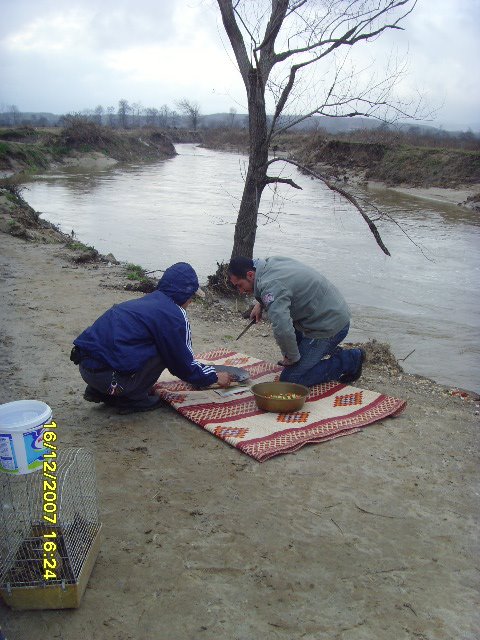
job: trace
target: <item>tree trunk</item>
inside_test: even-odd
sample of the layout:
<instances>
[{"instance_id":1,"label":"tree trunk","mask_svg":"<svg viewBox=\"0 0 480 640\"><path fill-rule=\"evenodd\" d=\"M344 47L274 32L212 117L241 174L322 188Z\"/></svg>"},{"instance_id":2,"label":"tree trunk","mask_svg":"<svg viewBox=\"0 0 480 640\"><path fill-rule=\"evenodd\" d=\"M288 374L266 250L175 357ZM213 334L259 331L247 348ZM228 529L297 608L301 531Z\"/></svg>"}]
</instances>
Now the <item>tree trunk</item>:
<instances>
[{"instance_id":1,"label":"tree trunk","mask_svg":"<svg viewBox=\"0 0 480 640\"><path fill-rule=\"evenodd\" d=\"M249 137L250 141L248 169L238 216L235 228L233 247L231 257L242 256L252 258L256 235L258 210L262 193L266 183L268 152L268 139L267 120L263 84L258 70L252 68L249 73L249 85L247 90L248 98L249 122Z\"/></svg>"}]
</instances>

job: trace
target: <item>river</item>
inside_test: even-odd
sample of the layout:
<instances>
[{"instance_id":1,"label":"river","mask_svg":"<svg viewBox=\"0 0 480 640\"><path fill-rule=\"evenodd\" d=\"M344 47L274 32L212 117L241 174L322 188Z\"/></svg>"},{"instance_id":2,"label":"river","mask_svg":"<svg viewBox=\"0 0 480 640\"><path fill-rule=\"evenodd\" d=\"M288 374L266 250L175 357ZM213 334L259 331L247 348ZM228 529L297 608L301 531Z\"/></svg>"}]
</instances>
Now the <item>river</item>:
<instances>
[{"instance_id":1,"label":"river","mask_svg":"<svg viewBox=\"0 0 480 640\"><path fill-rule=\"evenodd\" d=\"M278 189L274 206L267 190L263 196L255 249L256 258L279 254L295 257L317 268L336 284L346 297L352 309L353 321L348 341L373 339L390 342L394 353L407 371L424 375L446 385L476 390L480 389L480 241L480 216L463 208L411 197L388 190L373 190L365 194L384 212L395 217L401 228L392 222L379 224L383 238L393 257L387 257L378 248L368 228L354 208L319 182L300 174L293 166L282 169L283 177L291 177L304 188L300 192L282 184ZM82 242L93 245L102 253L112 252L118 259L139 264L149 269L163 269L174 262L182 260L192 262L202 283L216 270L216 261L228 261L233 241L234 228L247 160L238 154L207 150L191 144L179 144L176 157L156 163L93 170L67 168L36 175L26 185L25 197L31 206L68 234L72 229Z\"/></svg>"}]
</instances>

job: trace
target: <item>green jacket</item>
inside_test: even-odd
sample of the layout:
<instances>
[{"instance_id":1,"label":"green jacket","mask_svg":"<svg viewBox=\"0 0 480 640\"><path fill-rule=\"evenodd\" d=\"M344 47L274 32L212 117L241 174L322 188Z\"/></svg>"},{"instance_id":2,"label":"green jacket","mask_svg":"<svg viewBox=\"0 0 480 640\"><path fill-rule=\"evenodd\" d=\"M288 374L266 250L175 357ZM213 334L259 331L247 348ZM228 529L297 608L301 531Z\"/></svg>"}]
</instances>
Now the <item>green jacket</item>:
<instances>
[{"instance_id":1,"label":"green jacket","mask_svg":"<svg viewBox=\"0 0 480 640\"><path fill-rule=\"evenodd\" d=\"M324 276L312 268L296 260L278 256L274 256L263 260L257 260L254 289L254 296L268 312L268 317L272 325L275 339L284 356L293 362L300 360L295 334L295 329L301 332L305 337L323 339L332 337L350 322L350 313L345 299L332 283Z\"/></svg>"}]
</instances>

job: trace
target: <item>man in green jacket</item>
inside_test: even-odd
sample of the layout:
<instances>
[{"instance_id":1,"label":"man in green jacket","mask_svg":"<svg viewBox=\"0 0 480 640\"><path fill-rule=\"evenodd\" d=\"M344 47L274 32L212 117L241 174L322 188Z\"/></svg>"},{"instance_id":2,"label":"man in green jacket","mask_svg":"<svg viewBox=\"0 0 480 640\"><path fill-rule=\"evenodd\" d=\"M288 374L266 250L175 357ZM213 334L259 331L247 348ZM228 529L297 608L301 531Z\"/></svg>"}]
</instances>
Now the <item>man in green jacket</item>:
<instances>
[{"instance_id":1,"label":"man in green jacket","mask_svg":"<svg viewBox=\"0 0 480 640\"><path fill-rule=\"evenodd\" d=\"M280 381L293 382L309 386L333 380L348 383L356 381L361 375L365 352L361 349L343 349L338 346L348 333L350 322L350 313L345 299L327 278L312 268L294 259L276 256L262 260L254 260L243 257L232 258L229 265L230 280L240 293L252 293L257 301L249 317L259 322L265 309L268 313L268 317L272 325L275 339L284 359L278 363L285 367L280 376Z\"/></svg>"}]
</instances>

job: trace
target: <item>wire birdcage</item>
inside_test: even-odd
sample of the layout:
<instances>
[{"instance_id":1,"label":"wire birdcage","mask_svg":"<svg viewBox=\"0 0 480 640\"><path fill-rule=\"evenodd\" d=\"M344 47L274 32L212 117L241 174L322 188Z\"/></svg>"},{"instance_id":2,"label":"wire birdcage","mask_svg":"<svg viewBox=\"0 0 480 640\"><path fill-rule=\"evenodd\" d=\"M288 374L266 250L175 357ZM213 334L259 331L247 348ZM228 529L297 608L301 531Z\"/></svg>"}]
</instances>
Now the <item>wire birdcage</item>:
<instances>
[{"instance_id":1,"label":"wire birdcage","mask_svg":"<svg viewBox=\"0 0 480 640\"><path fill-rule=\"evenodd\" d=\"M92 453L85 448L59 450L54 465L44 466L44 470L20 476L0 474L1 503L0 508L0 591L5 601L15 608L58 608L78 606L98 550L101 525L99 519L94 460Z\"/></svg>"}]
</instances>

